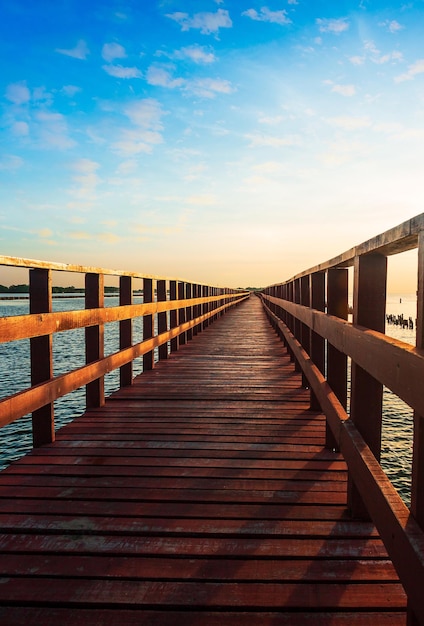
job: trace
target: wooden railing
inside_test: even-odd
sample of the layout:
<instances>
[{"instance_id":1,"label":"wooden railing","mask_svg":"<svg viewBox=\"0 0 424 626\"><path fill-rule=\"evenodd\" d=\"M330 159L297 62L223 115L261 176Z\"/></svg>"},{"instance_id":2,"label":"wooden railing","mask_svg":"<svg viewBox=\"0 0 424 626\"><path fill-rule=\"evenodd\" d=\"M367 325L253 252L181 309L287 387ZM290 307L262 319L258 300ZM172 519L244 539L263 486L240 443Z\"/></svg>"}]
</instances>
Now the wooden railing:
<instances>
[{"instance_id":1,"label":"wooden railing","mask_svg":"<svg viewBox=\"0 0 424 626\"><path fill-rule=\"evenodd\" d=\"M311 408L323 410L327 418L327 447L342 451L349 467L348 506L353 517L371 517L379 531L408 595L409 605L409 624L424 624L424 349L424 213L328 261L295 276L285 282L267 287L261 295L267 313L276 330L285 342L298 371L302 371L304 384L311 388ZM383 385L388 388L414 410L414 435L410 510L404 503L380 466ZM418 247L418 267L416 347L385 336L387 256L408 250ZM353 323L348 322L348 266L353 266ZM350 379L350 401L348 409L348 356L351 360Z\"/></svg>"},{"instance_id":2,"label":"wooden railing","mask_svg":"<svg viewBox=\"0 0 424 626\"><path fill-rule=\"evenodd\" d=\"M30 339L31 384L29 388L0 400L0 428L32 412L33 446L38 446L52 442L55 436L54 407L55 400L81 387L86 386L86 408L102 406L105 401L104 377L107 373L120 368L120 386L131 385L133 378L133 360L143 356L143 370L153 369L156 349L157 359L166 359L169 353L176 350L230 308L250 296L246 291L195 284L175 279L169 279L128 272L44 262L10 257L0 257L0 266L29 268L29 314L6 317L0 317L0 343ZM56 377L53 370L53 334L81 328L85 328L85 345L86 365ZM69 272L85 275L85 309L60 312L52 312L52 276L53 272ZM113 322L119 322L119 351L105 357L104 340L104 326ZM106 308L104 298L104 280L106 276L119 277L119 305ZM133 320L143 318L143 337L141 342L133 343ZM133 284L136 279L141 280L143 303L133 304Z\"/></svg>"}]
</instances>

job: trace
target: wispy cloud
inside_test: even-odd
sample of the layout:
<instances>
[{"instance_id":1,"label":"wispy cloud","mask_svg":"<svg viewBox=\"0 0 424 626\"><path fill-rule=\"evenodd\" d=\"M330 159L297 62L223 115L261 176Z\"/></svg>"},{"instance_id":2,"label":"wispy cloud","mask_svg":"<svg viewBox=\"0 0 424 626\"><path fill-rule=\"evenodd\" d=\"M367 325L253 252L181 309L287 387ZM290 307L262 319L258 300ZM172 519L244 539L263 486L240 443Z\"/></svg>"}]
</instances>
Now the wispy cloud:
<instances>
[{"instance_id":1,"label":"wispy cloud","mask_svg":"<svg viewBox=\"0 0 424 626\"><path fill-rule=\"evenodd\" d=\"M212 63L216 61L216 56L212 50L203 46L197 45L193 45L191 46L185 47L175 51L171 56L171 58L178 59L188 59L193 62L197 64L208 64Z\"/></svg>"},{"instance_id":2,"label":"wispy cloud","mask_svg":"<svg viewBox=\"0 0 424 626\"><path fill-rule=\"evenodd\" d=\"M0 170L7 171L12 171L20 169L24 165L24 161L21 157L14 155L5 155L0 158Z\"/></svg>"},{"instance_id":3,"label":"wispy cloud","mask_svg":"<svg viewBox=\"0 0 424 626\"><path fill-rule=\"evenodd\" d=\"M69 97L73 97L78 93L82 91L80 87L73 85L64 85L61 90L65 95Z\"/></svg>"},{"instance_id":4,"label":"wispy cloud","mask_svg":"<svg viewBox=\"0 0 424 626\"><path fill-rule=\"evenodd\" d=\"M29 135L29 126L27 122L23 121L17 121L12 124L11 129L12 133L16 136L24 137Z\"/></svg>"},{"instance_id":5,"label":"wispy cloud","mask_svg":"<svg viewBox=\"0 0 424 626\"><path fill-rule=\"evenodd\" d=\"M253 133L245 136L250 142L249 147L271 147L276 148L293 146L300 145L301 142L299 136L284 136L286 137L267 135L259 133Z\"/></svg>"},{"instance_id":6,"label":"wispy cloud","mask_svg":"<svg viewBox=\"0 0 424 626\"><path fill-rule=\"evenodd\" d=\"M102 50L102 56L104 60L110 63L116 59L126 58L127 56L126 52L124 47L117 43L114 42L110 43L104 43Z\"/></svg>"},{"instance_id":7,"label":"wispy cloud","mask_svg":"<svg viewBox=\"0 0 424 626\"><path fill-rule=\"evenodd\" d=\"M242 15L251 18L252 20L265 22L274 23L282 25L286 25L292 23L292 20L288 16L287 11L283 9L284 10L273 11L266 7L262 7L259 12L255 9L251 8L243 12Z\"/></svg>"},{"instance_id":8,"label":"wispy cloud","mask_svg":"<svg viewBox=\"0 0 424 626\"><path fill-rule=\"evenodd\" d=\"M187 31L191 29L199 30L203 34L217 34L221 28L232 28L232 22L228 10L218 9L217 13L206 12L198 13L191 16L189 14L182 12L176 12L171 14L167 14L167 17L178 23L181 27L181 31Z\"/></svg>"},{"instance_id":9,"label":"wispy cloud","mask_svg":"<svg viewBox=\"0 0 424 626\"><path fill-rule=\"evenodd\" d=\"M73 172L73 181L76 185L68 192L79 201L89 202L93 202L95 198L96 189L101 181L97 173L97 172L100 167L99 163L89 159L83 158L76 161L71 165L71 169Z\"/></svg>"},{"instance_id":10,"label":"wispy cloud","mask_svg":"<svg viewBox=\"0 0 424 626\"><path fill-rule=\"evenodd\" d=\"M332 33L337 35L348 30L349 28L349 23L346 18L333 19L317 18L316 22L319 28L320 32L325 32Z\"/></svg>"},{"instance_id":11,"label":"wispy cloud","mask_svg":"<svg viewBox=\"0 0 424 626\"><path fill-rule=\"evenodd\" d=\"M365 128L369 128L371 125L371 121L369 117L365 116L337 116L339 117L329 118L328 121L330 124L342 129L346 130L351 131L359 130Z\"/></svg>"},{"instance_id":12,"label":"wispy cloud","mask_svg":"<svg viewBox=\"0 0 424 626\"><path fill-rule=\"evenodd\" d=\"M150 67L149 67L146 75L146 79L149 84L155 86L160 86L172 89L175 88L180 87L184 84L184 80L180 78L173 78L171 72L167 68L162 66L155 65Z\"/></svg>"},{"instance_id":13,"label":"wispy cloud","mask_svg":"<svg viewBox=\"0 0 424 626\"><path fill-rule=\"evenodd\" d=\"M164 113L160 103L154 99L142 99L131 103L124 109L124 113L133 125L133 128L124 128L119 131L119 139L112 144L112 147L117 153L126 158L131 158L135 155L142 153L151 153L154 145L158 145L164 141L161 132L163 130L162 117Z\"/></svg>"},{"instance_id":14,"label":"wispy cloud","mask_svg":"<svg viewBox=\"0 0 424 626\"><path fill-rule=\"evenodd\" d=\"M103 65L103 70L111 76L116 78L127 79L131 79L136 78L138 79L142 78L142 74L140 70L136 67L124 67L120 65Z\"/></svg>"},{"instance_id":15,"label":"wispy cloud","mask_svg":"<svg viewBox=\"0 0 424 626\"><path fill-rule=\"evenodd\" d=\"M21 105L30 101L31 95L30 91L25 82L21 82L17 83L13 83L7 86L6 91L6 98L12 103L17 105Z\"/></svg>"},{"instance_id":16,"label":"wispy cloud","mask_svg":"<svg viewBox=\"0 0 424 626\"><path fill-rule=\"evenodd\" d=\"M228 80L224 79L205 78L203 79L198 79L193 81L187 82L186 87L187 90L199 96L207 98L214 98L218 94L229 94L233 92L234 88Z\"/></svg>"},{"instance_id":17,"label":"wispy cloud","mask_svg":"<svg viewBox=\"0 0 424 626\"><path fill-rule=\"evenodd\" d=\"M351 97L355 95L356 94L356 90L355 86L350 84L348 85L342 85L336 84L332 87L331 91L339 94L345 97Z\"/></svg>"},{"instance_id":18,"label":"wispy cloud","mask_svg":"<svg viewBox=\"0 0 424 626\"><path fill-rule=\"evenodd\" d=\"M69 137L68 125L65 116L59 113L42 110L36 113L35 117L39 138L39 147L46 149L56 149L65 150L73 147L77 144L73 139Z\"/></svg>"},{"instance_id":19,"label":"wispy cloud","mask_svg":"<svg viewBox=\"0 0 424 626\"><path fill-rule=\"evenodd\" d=\"M388 31L392 33L395 33L403 29L405 27L395 20L385 20L384 22L380 22L379 25L380 26L384 28Z\"/></svg>"},{"instance_id":20,"label":"wispy cloud","mask_svg":"<svg viewBox=\"0 0 424 626\"><path fill-rule=\"evenodd\" d=\"M74 48L70 49L61 49L57 48L55 51L63 55L69 56L77 59L84 60L88 57L89 51L87 44L84 40L79 40Z\"/></svg>"},{"instance_id":21,"label":"wispy cloud","mask_svg":"<svg viewBox=\"0 0 424 626\"><path fill-rule=\"evenodd\" d=\"M424 72L424 59L420 59L416 61L416 62L409 66L407 72L396 77L394 82L401 82L405 81L412 80L418 75Z\"/></svg>"}]
</instances>

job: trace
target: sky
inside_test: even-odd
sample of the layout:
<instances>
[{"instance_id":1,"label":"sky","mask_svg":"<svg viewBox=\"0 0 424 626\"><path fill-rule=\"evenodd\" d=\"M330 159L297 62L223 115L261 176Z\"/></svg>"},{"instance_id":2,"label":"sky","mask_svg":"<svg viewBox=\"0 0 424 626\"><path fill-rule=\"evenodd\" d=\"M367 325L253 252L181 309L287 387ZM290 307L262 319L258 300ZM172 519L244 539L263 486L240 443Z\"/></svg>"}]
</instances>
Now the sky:
<instances>
[{"instance_id":1,"label":"sky","mask_svg":"<svg viewBox=\"0 0 424 626\"><path fill-rule=\"evenodd\" d=\"M5 255L134 271L227 286L262 286L281 282L340 253L422 212L424 147L424 1L336 0L36 0L2 0L0 11L0 254ZM392 278L393 290L414 289L416 268L406 259Z\"/></svg>"}]
</instances>

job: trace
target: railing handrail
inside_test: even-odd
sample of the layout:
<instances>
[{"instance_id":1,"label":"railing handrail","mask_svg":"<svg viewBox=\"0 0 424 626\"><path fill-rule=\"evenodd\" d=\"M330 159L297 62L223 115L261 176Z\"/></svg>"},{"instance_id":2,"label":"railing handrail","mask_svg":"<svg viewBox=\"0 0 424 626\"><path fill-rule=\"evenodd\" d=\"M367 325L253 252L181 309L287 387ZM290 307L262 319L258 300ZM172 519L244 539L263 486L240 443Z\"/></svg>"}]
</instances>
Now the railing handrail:
<instances>
[{"instance_id":1,"label":"railing handrail","mask_svg":"<svg viewBox=\"0 0 424 626\"><path fill-rule=\"evenodd\" d=\"M92 266L86 266L74 264L68 264L57 262L39 260L19 257L5 256L0 255L0 266L21 268L28 269L47 269L52 271L73 273L80 274L94 274L106 276L121 277L127 277L137 279L148 279L158 281L163 280L202 285L221 289L229 286L217 285L211 285L194 281L171 276L156 275L145 273L119 269L115 269ZM229 288L233 291L244 291L243 289Z\"/></svg>"},{"instance_id":2,"label":"railing handrail","mask_svg":"<svg viewBox=\"0 0 424 626\"><path fill-rule=\"evenodd\" d=\"M388 256L411 250L418 247L418 237L420 232L424 231L424 212L360 244L355 246L333 258L301 272L282 282L269 285L269 287L273 287L290 283L292 281L314 273L325 271L332 268L353 266L356 257L372 253L378 253Z\"/></svg>"},{"instance_id":3,"label":"railing handrail","mask_svg":"<svg viewBox=\"0 0 424 626\"><path fill-rule=\"evenodd\" d=\"M0 399L0 428L27 414L32 413L34 447L54 441L54 401L81 387L86 386L86 408L104 404L104 375L120 368L120 386L132 384L132 361L143 356L143 369L152 369L154 361L154 350L158 350L158 360L167 358L169 352L173 351L224 313L227 309L248 297L250 293L244 290L212 286L131 272L39 261L10 257L0 257L0 265L26 267L29 271L29 314L0 318L0 344L25 339L30 340L31 372L31 387ZM61 375L54 375L52 339L55 334L76 329L85 329L86 364ZM71 271L85 275L85 292L81 295L85 300L85 308L67 311L52 312L52 275L53 271ZM119 351L104 356L104 325L119 322ZM119 276L118 305L105 307L104 280L105 275ZM143 319L143 340L134 344L132 334L132 321L137 318ZM143 280L143 303L134 303L133 278Z\"/></svg>"},{"instance_id":4,"label":"railing handrail","mask_svg":"<svg viewBox=\"0 0 424 626\"><path fill-rule=\"evenodd\" d=\"M424 625L424 606L422 600L422 587L424 583L424 259L424 213L413 218L331 259L278 284L271 285L263 290L261 297L271 322L284 341L297 370L302 371L303 385L311 387L311 408L323 411L327 418L327 448L340 449L349 465L348 505L354 517L372 516L408 595L411 623ZM380 466L383 384L414 410L414 434L410 510L404 503ZM387 268L387 256L406 251L418 247L416 347L385 336ZM353 265L353 322L348 322L348 268ZM348 406L348 356L351 360L350 402Z\"/></svg>"}]
</instances>

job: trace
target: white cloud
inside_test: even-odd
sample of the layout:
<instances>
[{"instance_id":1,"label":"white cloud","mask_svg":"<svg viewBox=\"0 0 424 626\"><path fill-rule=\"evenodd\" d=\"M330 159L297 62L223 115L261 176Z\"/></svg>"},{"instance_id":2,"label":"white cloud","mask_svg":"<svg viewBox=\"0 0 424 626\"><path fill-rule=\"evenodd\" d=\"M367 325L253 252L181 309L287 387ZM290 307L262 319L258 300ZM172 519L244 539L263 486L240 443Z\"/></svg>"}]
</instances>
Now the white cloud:
<instances>
[{"instance_id":1,"label":"white cloud","mask_svg":"<svg viewBox=\"0 0 424 626\"><path fill-rule=\"evenodd\" d=\"M15 121L12 126L11 129L14 135L19 136L27 136L29 133L29 126L27 122L21 121Z\"/></svg>"},{"instance_id":2,"label":"white cloud","mask_svg":"<svg viewBox=\"0 0 424 626\"><path fill-rule=\"evenodd\" d=\"M267 146L276 148L283 147L300 145L300 141L299 137L295 136L286 136L286 137L266 135L258 133L250 134L244 136L250 141L250 147L258 147Z\"/></svg>"},{"instance_id":3,"label":"white cloud","mask_svg":"<svg viewBox=\"0 0 424 626\"><path fill-rule=\"evenodd\" d=\"M262 7L259 12L254 9L248 9L241 14L250 18L253 20L281 24L279 25L284 25L292 23L291 19L288 16L286 10L272 11L267 7Z\"/></svg>"},{"instance_id":4,"label":"white cloud","mask_svg":"<svg viewBox=\"0 0 424 626\"><path fill-rule=\"evenodd\" d=\"M349 24L347 18L331 19L318 18L316 21L319 27L320 32L327 32L335 34L339 34L349 29Z\"/></svg>"},{"instance_id":5,"label":"white cloud","mask_svg":"<svg viewBox=\"0 0 424 626\"><path fill-rule=\"evenodd\" d=\"M120 176L127 176L136 172L139 166L138 165L137 161L134 159L130 159L122 162L118 167L116 171L116 173Z\"/></svg>"},{"instance_id":6,"label":"white cloud","mask_svg":"<svg viewBox=\"0 0 424 626\"><path fill-rule=\"evenodd\" d=\"M188 59L192 61L197 64L208 64L212 63L216 61L216 57L212 51L202 46L198 45L191 46L185 47L178 50L173 53L172 58L179 59Z\"/></svg>"},{"instance_id":7,"label":"white cloud","mask_svg":"<svg viewBox=\"0 0 424 626\"><path fill-rule=\"evenodd\" d=\"M79 200L94 200L96 188L101 181L97 173L100 166L97 162L84 158L82 158L72 164L71 169L75 172L73 179L76 184L74 188L69 191L70 194Z\"/></svg>"},{"instance_id":8,"label":"white cloud","mask_svg":"<svg viewBox=\"0 0 424 626\"><path fill-rule=\"evenodd\" d=\"M160 86L168 88L176 88L181 86L184 84L184 80L180 78L174 79L169 71L165 67L155 66L151 66L148 70L146 75L146 79L149 84L155 86Z\"/></svg>"},{"instance_id":9,"label":"white cloud","mask_svg":"<svg viewBox=\"0 0 424 626\"><path fill-rule=\"evenodd\" d=\"M56 49L56 52L68 56L82 60L86 59L89 53L88 46L84 40L79 40L75 48L71 49Z\"/></svg>"},{"instance_id":10,"label":"white cloud","mask_svg":"<svg viewBox=\"0 0 424 626\"><path fill-rule=\"evenodd\" d=\"M201 195L191 196L186 198L185 201L186 203L191 205L210 206L217 204L217 197L212 194L199 194Z\"/></svg>"},{"instance_id":11,"label":"white cloud","mask_svg":"<svg viewBox=\"0 0 424 626\"><path fill-rule=\"evenodd\" d=\"M349 58L350 62L354 65L359 66L359 65L363 65L366 59L364 56L359 56L359 55L357 56L353 56Z\"/></svg>"},{"instance_id":12,"label":"white cloud","mask_svg":"<svg viewBox=\"0 0 424 626\"><path fill-rule=\"evenodd\" d=\"M146 128L151 128L155 130L160 130L163 128L161 119L164 114L160 102L152 98L148 98L132 102L124 110L125 115L130 119L133 124Z\"/></svg>"},{"instance_id":13,"label":"white cloud","mask_svg":"<svg viewBox=\"0 0 424 626\"><path fill-rule=\"evenodd\" d=\"M6 93L6 98L14 104L19 105L29 102L31 96L30 91L24 81L19 83L14 83L7 86Z\"/></svg>"},{"instance_id":14,"label":"white cloud","mask_svg":"<svg viewBox=\"0 0 424 626\"><path fill-rule=\"evenodd\" d=\"M419 74L424 73L424 59L420 59L416 61L416 62L409 66L408 71L405 73L396 77L394 82L401 82L409 80L412 80L415 76Z\"/></svg>"},{"instance_id":15,"label":"white cloud","mask_svg":"<svg viewBox=\"0 0 424 626\"><path fill-rule=\"evenodd\" d=\"M78 93L82 91L80 87L73 85L65 85L61 90L66 96L71 97L75 96Z\"/></svg>"},{"instance_id":16,"label":"white cloud","mask_svg":"<svg viewBox=\"0 0 424 626\"><path fill-rule=\"evenodd\" d=\"M395 20L386 20L383 22L379 23L379 26L386 28L389 32L394 33L398 32L404 28L405 27Z\"/></svg>"},{"instance_id":17,"label":"white cloud","mask_svg":"<svg viewBox=\"0 0 424 626\"><path fill-rule=\"evenodd\" d=\"M42 148L61 149L67 149L75 146L77 144L68 135L68 130L65 117L61 114L53 112L43 111L39 111L35 117L39 138L39 146Z\"/></svg>"},{"instance_id":18,"label":"white cloud","mask_svg":"<svg viewBox=\"0 0 424 626\"><path fill-rule=\"evenodd\" d=\"M125 49L122 45L112 42L114 43L104 43L102 50L102 56L104 60L110 63L116 59L126 58L127 55Z\"/></svg>"},{"instance_id":19,"label":"white cloud","mask_svg":"<svg viewBox=\"0 0 424 626\"><path fill-rule=\"evenodd\" d=\"M340 116L336 117L327 119L329 123L339 128L350 131L353 130L357 130L370 127L371 126L371 122L369 118L365 116L361 117L349 116Z\"/></svg>"},{"instance_id":20,"label":"white cloud","mask_svg":"<svg viewBox=\"0 0 424 626\"><path fill-rule=\"evenodd\" d=\"M258 120L259 123L272 126L280 124L285 118L280 115L276 115L278 116L261 116Z\"/></svg>"},{"instance_id":21,"label":"white cloud","mask_svg":"<svg viewBox=\"0 0 424 626\"><path fill-rule=\"evenodd\" d=\"M0 170L7 171L12 171L20 169L24 164L23 158L13 155L5 155L0 158Z\"/></svg>"},{"instance_id":22,"label":"white cloud","mask_svg":"<svg viewBox=\"0 0 424 626\"><path fill-rule=\"evenodd\" d=\"M124 128L119 131L119 139L112 144L112 148L123 157L131 159L135 155L142 153L152 153L153 146L163 142L163 138L161 132L163 128L161 119L164 113L159 102L153 99L146 99L133 102L124 109L125 114L136 128Z\"/></svg>"},{"instance_id":23,"label":"white cloud","mask_svg":"<svg viewBox=\"0 0 424 626\"><path fill-rule=\"evenodd\" d=\"M390 61L402 61L403 56L401 52L396 50L389 53L383 55L379 49L378 49L373 41L365 41L364 46L365 50L365 54L369 57L372 62L376 64L384 64Z\"/></svg>"},{"instance_id":24,"label":"white cloud","mask_svg":"<svg viewBox=\"0 0 424 626\"><path fill-rule=\"evenodd\" d=\"M191 18L188 13L178 12L167 14L167 17L177 22L181 27L182 31L187 31L191 29L197 29L203 34L217 34L220 28L228 28L232 27L232 21L227 10L220 9L215 13L206 12L194 14Z\"/></svg>"},{"instance_id":25,"label":"white cloud","mask_svg":"<svg viewBox=\"0 0 424 626\"><path fill-rule=\"evenodd\" d=\"M186 90L191 92L199 96L209 98L214 98L218 93L227 94L233 93L234 89L228 80L220 79L206 78L188 82L186 85Z\"/></svg>"},{"instance_id":26,"label":"white cloud","mask_svg":"<svg viewBox=\"0 0 424 626\"><path fill-rule=\"evenodd\" d=\"M332 87L331 91L339 94L346 97L351 97L355 95L356 93L356 89L354 85L337 85L337 84Z\"/></svg>"},{"instance_id":27,"label":"white cloud","mask_svg":"<svg viewBox=\"0 0 424 626\"><path fill-rule=\"evenodd\" d=\"M108 74L116 78L128 79L137 78L142 78L142 73L138 68L134 67L124 67L120 65L104 65L103 68Z\"/></svg>"}]
</instances>

